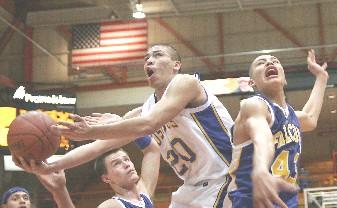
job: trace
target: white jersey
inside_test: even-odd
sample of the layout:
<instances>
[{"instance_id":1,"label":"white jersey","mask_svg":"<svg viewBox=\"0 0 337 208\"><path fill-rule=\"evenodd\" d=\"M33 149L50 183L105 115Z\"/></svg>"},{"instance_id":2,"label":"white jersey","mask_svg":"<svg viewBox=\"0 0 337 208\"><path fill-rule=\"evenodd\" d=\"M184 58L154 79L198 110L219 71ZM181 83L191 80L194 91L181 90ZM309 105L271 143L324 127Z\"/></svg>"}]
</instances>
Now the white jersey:
<instances>
[{"instance_id":1,"label":"white jersey","mask_svg":"<svg viewBox=\"0 0 337 208\"><path fill-rule=\"evenodd\" d=\"M186 108L182 111L172 120L166 124L153 134L152 137L159 145L163 159L167 161L181 179L184 180L184 184L197 185L206 180L217 179L225 176L228 172L228 168L231 161L232 147L230 140L230 129L233 124L233 121L227 110L217 98L204 87L206 93L208 98L205 104L195 108ZM155 97L153 93L144 104L142 108L142 115L146 115L155 104ZM172 81L171 81L163 95L164 97Z\"/></svg>"}]
</instances>

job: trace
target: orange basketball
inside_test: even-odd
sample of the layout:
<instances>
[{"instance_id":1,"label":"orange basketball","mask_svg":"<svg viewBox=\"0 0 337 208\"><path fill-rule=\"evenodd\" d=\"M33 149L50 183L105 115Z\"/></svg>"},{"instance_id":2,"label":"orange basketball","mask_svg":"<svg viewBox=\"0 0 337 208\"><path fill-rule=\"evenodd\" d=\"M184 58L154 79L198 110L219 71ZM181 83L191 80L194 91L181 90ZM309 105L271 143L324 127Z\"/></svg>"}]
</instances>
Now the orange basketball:
<instances>
[{"instance_id":1,"label":"orange basketball","mask_svg":"<svg viewBox=\"0 0 337 208\"><path fill-rule=\"evenodd\" d=\"M52 155L58 150L60 143L60 137L52 133L50 129L51 125L55 124L51 117L44 113L36 111L31 111L19 116L10 124L7 139L8 144L11 154L17 157L23 157L27 161L33 159L38 162L42 161L46 159Z\"/></svg>"}]
</instances>

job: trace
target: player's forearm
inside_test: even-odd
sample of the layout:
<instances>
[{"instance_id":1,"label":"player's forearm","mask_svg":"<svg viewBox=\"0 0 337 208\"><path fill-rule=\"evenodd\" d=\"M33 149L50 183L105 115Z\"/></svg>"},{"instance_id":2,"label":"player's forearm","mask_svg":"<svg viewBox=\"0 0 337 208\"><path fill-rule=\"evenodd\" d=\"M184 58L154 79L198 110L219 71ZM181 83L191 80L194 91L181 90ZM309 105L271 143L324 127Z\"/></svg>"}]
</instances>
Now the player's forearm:
<instances>
[{"instance_id":1,"label":"player's forearm","mask_svg":"<svg viewBox=\"0 0 337 208\"><path fill-rule=\"evenodd\" d=\"M58 208L75 208L74 204L73 204L70 196L68 191L66 187L61 188L63 189L58 190L53 193L52 193L54 200L56 203Z\"/></svg>"},{"instance_id":2,"label":"player's forearm","mask_svg":"<svg viewBox=\"0 0 337 208\"><path fill-rule=\"evenodd\" d=\"M251 138L252 138L254 146L253 165L253 171L256 172L265 171L269 172L270 167L272 161L274 157L275 150L272 133L271 132L267 123L260 123L260 124L256 121L258 125L254 127L253 133ZM259 128L257 127L260 126Z\"/></svg>"},{"instance_id":3,"label":"player's forearm","mask_svg":"<svg viewBox=\"0 0 337 208\"><path fill-rule=\"evenodd\" d=\"M153 196L157 183L159 174L160 162L160 151L159 146L154 142L156 141L152 141L150 145L143 151L144 155L142 162L141 171L141 178L142 178L147 189L148 193L151 196L149 197Z\"/></svg>"},{"instance_id":4,"label":"player's forearm","mask_svg":"<svg viewBox=\"0 0 337 208\"><path fill-rule=\"evenodd\" d=\"M105 152L111 149L112 148L118 148L123 145L123 141L122 144L118 144L119 141L103 141L97 140L97 141L80 146L72 150L66 154L59 160L58 160L51 164L52 168L53 171L63 169L67 169L78 166L82 164L86 163L96 158Z\"/></svg>"},{"instance_id":5,"label":"player's forearm","mask_svg":"<svg viewBox=\"0 0 337 208\"><path fill-rule=\"evenodd\" d=\"M143 117L136 117L138 118L133 118L124 120L110 124L106 125L100 125L92 126L90 134L93 138L97 139L106 140L122 140L126 143L125 144L129 143L137 138L148 135L152 134L156 129L156 127L154 126L152 121Z\"/></svg>"},{"instance_id":6,"label":"player's forearm","mask_svg":"<svg viewBox=\"0 0 337 208\"><path fill-rule=\"evenodd\" d=\"M317 76L316 79L314 86L312 90L309 98L307 102L304 106L302 110L303 112L307 114L308 119L310 119L310 122L314 129L316 127L319 116L323 103L325 90L326 88L328 77L324 76Z\"/></svg>"}]
</instances>

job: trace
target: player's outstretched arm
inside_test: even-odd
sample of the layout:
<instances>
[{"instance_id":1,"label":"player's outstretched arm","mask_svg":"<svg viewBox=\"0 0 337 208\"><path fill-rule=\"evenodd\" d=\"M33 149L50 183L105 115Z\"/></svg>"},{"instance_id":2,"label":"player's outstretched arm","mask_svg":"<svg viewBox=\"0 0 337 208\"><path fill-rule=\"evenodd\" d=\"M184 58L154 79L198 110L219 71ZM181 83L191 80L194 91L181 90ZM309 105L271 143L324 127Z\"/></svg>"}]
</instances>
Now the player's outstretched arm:
<instances>
[{"instance_id":1,"label":"player's outstretched arm","mask_svg":"<svg viewBox=\"0 0 337 208\"><path fill-rule=\"evenodd\" d=\"M106 125L94 125L92 126L87 124L84 119L78 116L73 116L75 123L71 123L61 122L62 126L54 126L53 130L67 137L80 140L95 139L115 139L130 140L151 134L176 116L190 103L198 99L203 95L206 97L203 90L198 81L193 76L185 75L176 75L177 77L172 82L168 90L166 95L162 97L160 101L155 105L147 115L135 118L127 119Z\"/></svg>"},{"instance_id":2,"label":"player's outstretched arm","mask_svg":"<svg viewBox=\"0 0 337 208\"><path fill-rule=\"evenodd\" d=\"M314 50L309 50L307 60L308 65L308 69L316 78L315 83L308 100L301 111L296 111L296 114L300 121L302 131L310 131L316 128L318 119L320 114L324 98L324 94L329 76L326 70L328 64L324 63L322 66L316 63L315 53Z\"/></svg>"},{"instance_id":3,"label":"player's outstretched arm","mask_svg":"<svg viewBox=\"0 0 337 208\"><path fill-rule=\"evenodd\" d=\"M39 180L44 187L51 193L56 203L58 208L75 208L74 204L73 204L70 196L66 186L66 178L63 170L60 171L51 173L52 174L44 175L36 175Z\"/></svg>"},{"instance_id":4,"label":"player's outstretched arm","mask_svg":"<svg viewBox=\"0 0 337 208\"><path fill-rule=\"evenodd\" d=\"M29 164L21 158L12 158L16 165L22 168L27 172L38 174L48 174L61 169L67 169L81 165L90 161L96 158L107 151L111 149L118 148L130 142L129 140L99 140L83 145L72 150L66 154L60 159L51 163L47 163L43 162L40 164L36 164L35 161L30 161ZM93 124L106 124L115 122L122 119L113 114L99 114L97 113L91 116L84 117L87 122ZM124 118L130 118L135 117L140 115L140 108L136 108L132 110L124 115Z\"/></svg>"},{"instance_id":5,"label":"player's outstretched arm","mask_svg":"<svg viewBox=\"0 0 337 208\"><path fill-rule=\"evenodd\" d=\"M264 208L273 207L273 203L280 205L283 208L287 207L278 195L278 192L283 191L296 191L297 187L288 183L281 179L273 176L269 172L272 160L274 156L274 148L273 137L269 125L271 118L267 105L261 100L253 98L242 101L239 117L235 125L236 130L235 134L247 134L243 136L252 139L254 145L253 166L252 178L253 186L253 199L254 207Z\"/></svg>"},{"instance_id":6,"label":"player's outstretched arm","mask_svg":"<svg viewBox=\"0 0 337 208\"><path fill-rule=\"evenodd\" d=\"M58 170L72 168L88 162L96 158L102 154L112 149L118 148L127 144L132 141L126 140L99 140L80 146L70 151L61 158L51 163L42 162L38 164L33 160L28 163L22 158L13 159L16 165L22 168L27 172L38 174L48 174Z\"/></svg>"},{"instance_id":7,"label":"player's outstretched arm","mask_svg":"<svg viewBox=\"0 0 337 208\"><path fill-rule=\"evenodd\" d=\"M143 157L141 169L141 179L137 185L139 189L147 193L151 198L154 194L154 193L157 183L159 174L160 164L160 150L158 144L153 140L151 140L151 142L143 151L144 156Z\"/></svg>"}]
</instances>

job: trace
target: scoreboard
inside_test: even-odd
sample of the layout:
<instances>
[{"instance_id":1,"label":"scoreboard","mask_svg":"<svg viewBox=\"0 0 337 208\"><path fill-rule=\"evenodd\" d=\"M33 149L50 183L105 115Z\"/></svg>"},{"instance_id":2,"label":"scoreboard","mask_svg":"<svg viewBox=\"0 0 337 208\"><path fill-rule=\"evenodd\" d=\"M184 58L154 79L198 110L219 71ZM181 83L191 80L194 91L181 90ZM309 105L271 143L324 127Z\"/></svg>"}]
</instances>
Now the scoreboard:
<instances>
[{"instance_id":1,"label":"scoreboard","mask_svg":"<svg viewBox=\"0 0 337 208\"><path fill-rule=\"evenodd\" d=\"M6 154L9 154L8 146L7 141L8 128L11 123L16 117L25 113L31 110L35 110L43 112L47 114L56 122L62 121L73 122L69 117L70 113L75 113L76 107L76 97L72 94L66 93L68 94L60 93L62 94L46 93L31 93L26 91L25 87L21 86L14 90L7 90L6 94L8 98L6 102L0 103L0 151ZM61 136L61 140L60 147L58 153L63 153L68 150L72 148L75 144L65 137Z\"/></svg>"},{"instance_id":2,"label":"scoreboard","mask_svg":"<svg viewBox=\"0 0 337 208\"><path fill-rule=\"evenodd\" d=\"M28 111L24 109L20 109L12 107L0 107L0 116L1 114L0 121L0 148L4 150L6 150L8 146L7 141L8 128L11 123L16 117L16 116L21 115L27 112ZM49 115L55 122L62 121L72 122L72 121L69 117L69 112L60 111L54 110L47 110L37 109L35 110L41 111ZM61 137L61 141L60 148L64 150L68 150L71 146L69 140L62 136Z\"/></svg>"}]
</instances>

